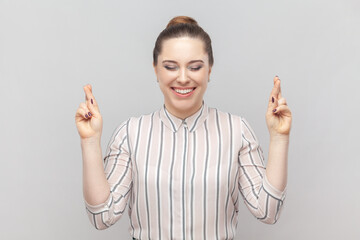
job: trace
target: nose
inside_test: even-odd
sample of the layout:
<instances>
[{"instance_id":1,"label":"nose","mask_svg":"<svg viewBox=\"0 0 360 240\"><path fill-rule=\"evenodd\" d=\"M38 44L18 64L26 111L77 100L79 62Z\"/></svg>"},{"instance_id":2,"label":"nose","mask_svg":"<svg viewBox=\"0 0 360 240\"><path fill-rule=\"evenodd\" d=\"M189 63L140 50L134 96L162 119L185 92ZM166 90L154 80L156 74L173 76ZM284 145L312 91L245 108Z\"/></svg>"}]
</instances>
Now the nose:
<instances>
[{"instance_id":1,"label":"nose","mask_svg":"<svg viewBox=\"0 0 360 240\"><path fill-rule=\"evenodd\" d=\"M184 85L190 81L190 79L188 78L186 69L181 69L179 72L178 79L177 77L177 82L179 82L179 83Z\"/></svg>"}]
</instances>

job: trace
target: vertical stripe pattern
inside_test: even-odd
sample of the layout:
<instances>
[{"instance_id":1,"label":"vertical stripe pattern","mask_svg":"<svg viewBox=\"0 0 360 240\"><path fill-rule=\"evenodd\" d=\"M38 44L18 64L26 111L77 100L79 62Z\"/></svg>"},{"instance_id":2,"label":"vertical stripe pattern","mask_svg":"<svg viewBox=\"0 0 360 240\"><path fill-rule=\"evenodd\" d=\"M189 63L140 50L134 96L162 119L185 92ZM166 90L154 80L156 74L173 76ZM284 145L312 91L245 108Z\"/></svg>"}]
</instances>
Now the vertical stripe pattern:
<instances>
[{"instance_id":1,"label":"vertical stripe pattern","mask_svg":"<svg viewBox=\"0 0 360 240\"><path fill-rule=\"evenodd\" d=\"M104 159L104 171L111 188L111 194L105 203L94 206L85 203L90 222L98 229L106 229L115 223L123 214L129 202L128 214L130 218L129 232L132 237L139 239L234 239L238 221L239 195L253 215L262 222L274 224L279 218L285 197L285 191L279 191L270 185L266 177L263 153L255 134L250 125L244 118L210 108L204 103L201 109L193 115L183 120L174 116L164 107L150 114L128 120L119 125L109 142Z\"/></svg>"}]
</instances>

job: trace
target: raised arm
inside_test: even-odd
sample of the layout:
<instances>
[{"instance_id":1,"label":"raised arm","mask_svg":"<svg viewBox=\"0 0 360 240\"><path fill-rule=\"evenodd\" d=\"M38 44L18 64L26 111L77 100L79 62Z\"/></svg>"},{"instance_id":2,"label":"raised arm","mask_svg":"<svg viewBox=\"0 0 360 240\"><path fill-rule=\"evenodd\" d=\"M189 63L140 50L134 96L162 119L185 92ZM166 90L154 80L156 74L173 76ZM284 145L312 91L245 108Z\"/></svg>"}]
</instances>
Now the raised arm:
<instances>
[{"instance_id":1,"label":"raised arm","mask_svg":"<svg viewBox=\"0 0 360 240\"><path fill-rule=\"evenodd\" d=\"M242 129L241 133L242 139L242 146L239 155L239 189L246 205L252 214L259 220L270 225L276 223L279 218L283 205L286 193L285 191L280 191L270 184L268 178L267 180L265 162L262 149L256 136L249 123L243 118L241 118Z\"/></svg>"},{"instance_id":2,"label":"raised arm","mask_svg":"<svg viewBox=\"0 0 360 240\"><path fill-rule=\"evenodd\" d=\"M91 85L84 86L85 98L85 103L81 103L76 113L75 119L77 128L80 136L82 152L83 166L83 193L85 201L90 204L95 205L105 202L110 193L110 188L105 176L102 159L101 141L102 127L102 118L96 101L92 93Z\"/></svg>"},{"instance_id":3,"label":"raised arm","mask_svg":"<svg viewBox=\"0 0 360 240\"><path fill-rule=\"evenodd\" d=\"M83 192L87 213L91 223L98 229L103 229L107 228L116 222L122 215L126 206L132 185L131 168L131 163L128 150L127 131L126 122L117 128L112 137L103 162L101 146L102 120L97 103L92 93L91 85L86 85L84 89L86 96L86 103L81 103L76 113L76 125L81 139L81 143L83 160Z\"/></svg>"},{"instance_id":4,"label":"raised arm","mask_svg":"<svg viewBox=\"0 0 360 240\"><path fill-rule=\"evenodd\" d=\"M274 86L270 95L266 117L267 126L270 134L270 141L268 161L266 169L266 175L268 179L272 186L281 191L285 190L287 183L288 154L289 139L290 129L291 129L292 115L290 110L286 103L286 99L282 97L280 84L280 80L277 75L274 79Z\"/></svg>"},{"instance_id":5,"label":"raised arm","mask_svg":"<svg viewBox=\"0 0 360 240\"><path fill-rule=\"evenodd\" d=\"M240 190L247 206L255 217L265 223L271 224L276 223L280 215L285 197L287 181L287 170L288 152L289 136L291 124L291 113L286 103L286 100L281 96L280 81L277 75L274 79L274 85L270 97L266 116L267 124L270 134L270 146L267 166L265 168L263 153L254 132L246 120L242 118L242 147L239 157L240 168L239 181Z\"/></svg>"}]
</instances>

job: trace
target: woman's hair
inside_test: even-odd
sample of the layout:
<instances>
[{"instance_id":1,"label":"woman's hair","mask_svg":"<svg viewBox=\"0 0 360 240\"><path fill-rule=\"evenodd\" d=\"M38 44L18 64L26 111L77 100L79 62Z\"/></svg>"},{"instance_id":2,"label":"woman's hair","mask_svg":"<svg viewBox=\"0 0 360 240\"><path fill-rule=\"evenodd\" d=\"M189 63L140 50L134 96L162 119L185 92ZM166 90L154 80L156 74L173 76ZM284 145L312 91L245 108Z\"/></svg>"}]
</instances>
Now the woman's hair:
<instances>
[{"instance_id":1,"label":"woman's hair","mask_svg":"<svg viewBox=\"0 0 360 240\"><path fill-rule=\"evenodd\" d=\"M157 64L158 57L162 49L162 45L164 41L173 38L178 38L186 36L188 37L195 38L202 40L204 44L206 53L208 54L209 61L209 65L212 66L214 61L212 51L211 40L209 36L198 24L193 18L185 16L177 16L170 20L168 24L164 30L160 33L156 41L155 46L153 52L153 60L155 67Z\"/></svg>"}]
</instances>

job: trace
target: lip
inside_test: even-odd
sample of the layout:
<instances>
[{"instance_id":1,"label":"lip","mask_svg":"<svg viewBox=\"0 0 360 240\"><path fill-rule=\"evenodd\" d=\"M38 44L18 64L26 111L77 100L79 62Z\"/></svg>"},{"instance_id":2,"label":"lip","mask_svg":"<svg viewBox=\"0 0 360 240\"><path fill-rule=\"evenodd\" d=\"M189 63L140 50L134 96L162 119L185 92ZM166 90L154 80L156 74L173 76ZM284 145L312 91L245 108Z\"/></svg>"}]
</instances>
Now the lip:
<instances>
[{"instance_id":1,"label":"lip","mask_svg":"<svg viewBox=\"0 0 360 240\"><path fill-rule=\"evenodd\" d=\"M181 87L183 88L179 87L171 87L172 92L176 95L180 97L185 98L190 96L195 92L196 88L197 87L186 87L188 88ZM192 89L190 88L194 89L192 91L186 94L181 94L175 91L175 89L179 89L181 90L188 89Z\"/></svg>"}]
</instances>

